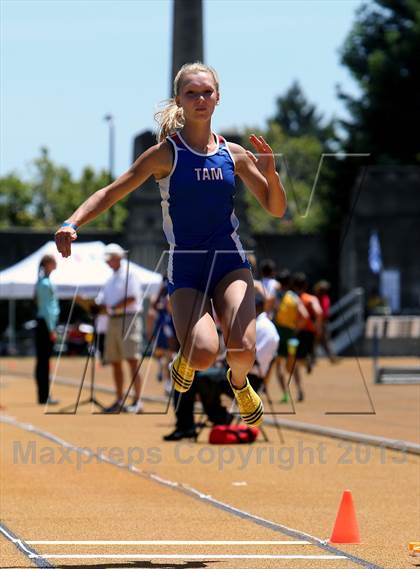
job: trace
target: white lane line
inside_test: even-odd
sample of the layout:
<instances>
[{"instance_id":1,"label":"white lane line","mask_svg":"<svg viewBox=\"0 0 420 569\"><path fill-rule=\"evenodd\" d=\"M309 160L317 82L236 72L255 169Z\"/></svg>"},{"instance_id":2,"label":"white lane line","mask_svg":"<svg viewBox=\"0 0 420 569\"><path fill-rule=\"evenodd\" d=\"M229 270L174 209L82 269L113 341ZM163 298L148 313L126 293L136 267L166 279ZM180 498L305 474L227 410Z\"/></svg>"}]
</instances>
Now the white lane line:
<instances>
[{"instance_id":1,"label":"white lane line","mask_svg":"<svg viewBox=\"0 0 420 569\"><path fill-rule=\"evenodd\" d=\"M18 551L24 555L29 559L37 566L43 569L55 569L50 563L40 556L36 550L24 546L24 541L19 538L8 528L2 523L0 523L0 534L1 534L12 543L14 544Z\"/></svg>"},{"instance_id":2,"label":"white lane line","mask_svg":"<svg viewBox=\"0 0 420 569\"><path fill-rule=\"evenodd\" d=\"M181 540L26 540L25 543L32 545L120 545L154 545L158 546L169 545L188 545L192 546L201 545L311 545L311 542L302 540L293 541L289 540L285 541L279 540L223 540L219 541L209 540L195 540L191 541Z\"/></svg>"},{"instance_id":3,"label":"white lane line","mask_svg":"<svg viewBox=\"0 0 420 569\"><path fill-rule=\"evenodd\" d=\"M240 555L218 554L174 554L172 555L164 554L78 554L70 555L66 554L41 554L37 556L31 554L30 558L37 557L56 559L149 559L182 559L186 560L191 559L197 560L212 559L297 559L320 560L348 560L346 556L336 555L280 555L256 554Z\"/></svg>"}]
</instances>

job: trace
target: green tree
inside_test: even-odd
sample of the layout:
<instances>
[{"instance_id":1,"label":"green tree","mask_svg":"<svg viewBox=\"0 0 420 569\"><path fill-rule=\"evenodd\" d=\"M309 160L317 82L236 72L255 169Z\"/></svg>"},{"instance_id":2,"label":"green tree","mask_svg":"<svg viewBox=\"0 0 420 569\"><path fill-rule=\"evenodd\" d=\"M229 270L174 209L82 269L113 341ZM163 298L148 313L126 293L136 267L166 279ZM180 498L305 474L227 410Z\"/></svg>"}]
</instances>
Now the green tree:
<instances>
[{"instance_id":1,"label":"green tree","mask_svg":"<svg viewBox=\"0 0 420 569\"><path fill-rule=\"evenodd\" d=\"M305 136L310 136L320 141L323 146L331 144L335 138L335 129L333 120L324 123L323 116L316 108L313 104L308 101L302 89L296 80L285 93L277 98L276 103L276 112L270 121L279 124L286 136L295 138Z\"/></svg>"},{"instance_id":2,"label":"green tree","mask_svg":"<svg viewBox=\"0 0 420 569\"><path fill-rule=\"evenodd\" d=\"M73 210L83 201L88 198L91 194L109 184L109 175L107 171L103 170L97 173L90 167L85 167L78 182L80 193L80 198L73 208L68 209L66 214L67 218ZM126 205L127 197L112 206L112 216L108 211L89 223L89 227L102 228L111 228L115 230L121 230L128 213Z\"/></svg>"},{"instance_id":3,"label":"green tree","mask_svg":"<svg viewBox=\"0 0 420 569\"><path fill-rule=\"evenodd\" d=\"M415 163L420 161L420 148L418 136L420 129L420 68L419 64L420 44L420 0L376 0L362 6L356 13L356 20L341 50L341 61L351 72L361 91L361 95L356 98L340 91L340 96L344 101L352 118L342 123L347 132L345 148L348 152L369 152L376 163Z\"/></svg>"},{"instance_id":4,"label":"green tree","mask_svg":"<svg viewBox=\"0 0 420 569\"><path fill-rule=\"evenodd\" d=\"M314 184L319 163L322 153L322 143L313 136L299 136L293 137L287 136L277 122L271 121L267 130L262 134L270 145L276 156L276 167L279 172L288 196L288 207L286 215L281 219L275 218L262 209L250 191L245 194L248 207L247 214L252 230L256 232L283 233L293 232L312 233L319 231L327 222L323 201L320 197L327 189L320 178L314 192ZM244 138L248 139L249 130Z\"/></svg>"},{"instance_id":5,"label":"green tree","mask_svg":"<svg viewBox=\"0 0 420 569\"><path fill-rule=\"evenodd\" d=\"M18 226L27 227L32 225L34 220L29 210L32 199L32 194L30 184L22 181L16 174L12 173L0 179L0 227Z\"/></svg>"},{"instance_id":6,"label":"green tree","mask_svg":"<svg viewBox=\"0 0 420 569\"><path fill-rule=\"evenodd\" d=\"M42 148L40 157L36 158L33 162L33 178L31 182L32 192L33 196L31 208L34 212L35 224L38 227L53 227L65 218L68 213L63 215L64 211L69 211L69 206L71 202L79 197L79 191L76 183L72 178L70 171L67 168L55 165L50 158L46 148Z\"/></svg>"},{"instance_id":7,"label":"green tree","mask_svg":"<svg viewBox=\"0 0 420 569\"><path fill-rule=\"evenodd\" d=\"M293 232L314 233L324 229L328 224L331 165L326 161L322 161L322 170L318 174L318 168L324 152L333 152L337 144L334 120L325 121L315 105L309 102L298 82L294 82L286 92L277 98L275 114L268 120L266 131L262 133L276 155L277 167L288 195L288 208L286 214L281 220L274 218L262 210L252 194L247 193L248 216L253 232L272 232L276 233ZM249 131L244 137L247 142Z\"/></svg>"},{"instance_id":8,"label":"green tree","mask_svg":"<svg viewBox=\"0 0 420 569\"><path fill-rule=\"evenodd\" d=\"M109 183L108 173L104 170L97 173L90 167L85 167L79 180L74 179L69 169L63 166L58 166L52 161L46 148L42 148L40 156L34 160L29 181L24 181L15 174L11 174L1 179L0 216L0 223L2 227L13 226L22 226L52 229L61 223L87 198L96 191ZM113 215L103 214L89 224L90 227L103 229L108 228L120 230L127 215L126 207L123 200L113 206Z\"/></svg>"}]
</instances>

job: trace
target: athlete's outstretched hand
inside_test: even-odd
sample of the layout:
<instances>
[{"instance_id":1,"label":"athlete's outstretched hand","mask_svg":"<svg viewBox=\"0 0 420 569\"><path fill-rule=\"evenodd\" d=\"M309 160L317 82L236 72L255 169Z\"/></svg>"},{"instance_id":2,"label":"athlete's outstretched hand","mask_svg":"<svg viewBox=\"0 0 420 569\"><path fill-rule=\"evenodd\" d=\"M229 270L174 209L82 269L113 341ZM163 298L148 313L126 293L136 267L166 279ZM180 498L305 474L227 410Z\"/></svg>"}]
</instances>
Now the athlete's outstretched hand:
<instances>
[{"instance_id":1,"label":"athlete's outstretched hand","mask_svg":"<svg viewBox=\"0 0 420 569\"><path fill-rule=\"evenodd\" d=\"M62 254L63 257L69 257L71 254L71 242L77 239L77 234L73 227L65 226L58 229L55 234L55 240L58 251Z\"/></svg>"},{"instance_id":2,"label":"athlete's outstretched hand","mask_svg":"<svg viewBox=\"0 0 420 569\"><path fill-rule=\"evenodd\" d=\"M267 179L271 177L276 173L275 164L275 159L271 148L262 136L251 135L249 139L251 143L254 147L257 153L257 157L251 152L247 150L247 155L252 159L256 166L263 176Z\"/></svg>"}]
</instances>

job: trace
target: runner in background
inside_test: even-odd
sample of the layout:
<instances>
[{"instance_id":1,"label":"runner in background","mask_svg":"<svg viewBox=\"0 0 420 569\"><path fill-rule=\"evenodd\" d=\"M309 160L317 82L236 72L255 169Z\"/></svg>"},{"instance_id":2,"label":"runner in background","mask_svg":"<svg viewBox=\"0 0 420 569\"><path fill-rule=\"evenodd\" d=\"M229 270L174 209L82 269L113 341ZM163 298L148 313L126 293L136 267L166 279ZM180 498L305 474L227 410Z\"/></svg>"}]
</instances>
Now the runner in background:
<instances>
[{"instance_id":1,"label":"runner in background","mask_svg":"<svg viewBox=\"0 0 420 569\"><path fill-rule=\"evenodd\" d=\"M331 345L329 329L329 325L331 301L329 296L330 284L327 280L321 280L316 283L313 288L314 292L318 299L322 310L322 319L320 333L317 339L317 344L321 346L324 350L331 363L336 363L338 360L333 351Z\"/></svg>"},{"instance_id":2,"label":"runner in background","mask_svg":"<svg viewBox=\"0 0 420 569\"><path fill-rule=\"evenodd\" d=\"M293 376L298 390L298 400L303 400L303 393L300 372L296 363L297 352L299 341L297 337L299 329L303 326L309 315L303 303L296 292L292 288L292 280L289 270L283 270L278 277L281 287L278 291L274 307L274 322L280 337L280 341L275 364L277 376L283 395L281 399L281 403L288 403L290 399L289 385Z\"/></svg>"}]
</instances>

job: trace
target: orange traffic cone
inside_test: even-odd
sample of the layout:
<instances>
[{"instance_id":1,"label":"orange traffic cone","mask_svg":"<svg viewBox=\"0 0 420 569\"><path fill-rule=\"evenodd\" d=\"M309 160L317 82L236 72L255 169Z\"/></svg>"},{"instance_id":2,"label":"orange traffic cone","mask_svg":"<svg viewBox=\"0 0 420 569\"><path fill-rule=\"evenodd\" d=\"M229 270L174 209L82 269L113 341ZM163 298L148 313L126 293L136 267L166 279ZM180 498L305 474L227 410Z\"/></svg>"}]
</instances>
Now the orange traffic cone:
<instances>
[{"instance_id":1,"label":"orange traffic cone","mask_svg":"<svg viewBox=\"0 0 420 569\"><path fill-rule=\"evenodd\" d=\"M360 543L360 539L358 526L353 502L352 495L350 490L345 490L343 494L337 515L333 531L329 541L330 543L343 544L356 544Z\"/></svg>"}]
</instances>

